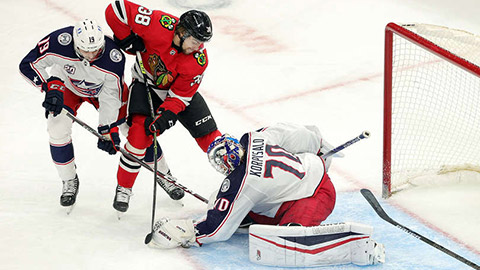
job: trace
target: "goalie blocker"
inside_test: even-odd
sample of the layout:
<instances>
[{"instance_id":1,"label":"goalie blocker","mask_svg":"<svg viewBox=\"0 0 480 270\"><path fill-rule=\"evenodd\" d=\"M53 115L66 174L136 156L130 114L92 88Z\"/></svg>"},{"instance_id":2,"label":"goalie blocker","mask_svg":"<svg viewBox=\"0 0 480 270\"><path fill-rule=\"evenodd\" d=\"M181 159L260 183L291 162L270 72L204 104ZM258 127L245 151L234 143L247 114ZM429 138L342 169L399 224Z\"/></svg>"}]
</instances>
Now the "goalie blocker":
<instances>
[{"instance_id":1,"label":"goalie blocker","mask_svg":"<svg viewBox=\"0 0 480 270\"><path fill-rule=\"evenodd\" d=\"M252 262L264 265L275 266L304 267L334 265L352 263L358 265L368 265L384 263L385 259L385 253L384 246L376 242L370 238L373 229L371 226L349 222L341 223L329 224L310 227L292 226L252 225L249 228L249 257Z\"/></svg>"}]
</instances>

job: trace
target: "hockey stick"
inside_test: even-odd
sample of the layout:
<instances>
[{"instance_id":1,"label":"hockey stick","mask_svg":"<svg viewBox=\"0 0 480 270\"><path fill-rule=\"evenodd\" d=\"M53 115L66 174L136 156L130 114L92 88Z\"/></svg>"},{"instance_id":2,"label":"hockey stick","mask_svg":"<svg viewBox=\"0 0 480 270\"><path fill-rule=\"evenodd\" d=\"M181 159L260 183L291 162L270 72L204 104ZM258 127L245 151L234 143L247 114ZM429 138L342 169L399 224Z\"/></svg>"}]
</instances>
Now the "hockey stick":
<instances>
[{"instance_id":1,"label":"hockey stick","mask_svg":"<svg viewBox=\"0 0 480 270\"><path fill-rule=\"evenodd\" d=\"M348 141L341 145L337 147L322 155L320 156L324 159L328 158L329 156L333 155L338 152L361 140L364 139L369 138L370 134L370 132L368 131L363 131L362 134L361 134L353 139Z\"/></svg>"},{"instance_id":2,"label":"hockey stick","mask_svg":"<svg viewBox=\"0 0 480 270\"><path fill-rule=\"evenodd\" d=\"M208 200L200 195L195 193L179 183L174 179L169 176L164 174L157 170L157 176L165 180L186 192L205 203L208 204ZM67 116L75 122L100 139L108 140L96 130L91 127L87 124L73 115L69 112L67 110L63 109ZM116 147L118 150L120 152L128 158L138 163L143 167L152 172L154 171L149 165L142 160L129 153L129 152L117 145Z\"/></svg>"},{"instance_id":3,"label":"hockey stick","mask_svg":"<svg viewBox=\"0 0 480 270\"><path fill-rule=\"evenodd\" d=\"M480 269L480 266L465 258L440 245L427 238L404 226L400 224L388 216L375 197L371 191L367 189L361 189L361 193L372 207L379 217L398 228L407 233L431 246L432 246L458 260L475 269Z\"/></svg>"},{"instance_id":4,"label":"hockey stick","mask_svg":"<svg viewBox=\"0 0 480 270\"><path fill-rule=\"evenodd\" d=\"M155 216L156 206L156 184L157 164L157 136L156 132L153 133L154 155L154 172L153 195L152 211L151 228L151 233L147 234L144 242L147 244L151 241L154 231ZM152 99L146 73L141 56L140 52L136 50L136 57L144 79L145 87L147 94L152 120L155 116Z\"/></svg>"}]
</instances>

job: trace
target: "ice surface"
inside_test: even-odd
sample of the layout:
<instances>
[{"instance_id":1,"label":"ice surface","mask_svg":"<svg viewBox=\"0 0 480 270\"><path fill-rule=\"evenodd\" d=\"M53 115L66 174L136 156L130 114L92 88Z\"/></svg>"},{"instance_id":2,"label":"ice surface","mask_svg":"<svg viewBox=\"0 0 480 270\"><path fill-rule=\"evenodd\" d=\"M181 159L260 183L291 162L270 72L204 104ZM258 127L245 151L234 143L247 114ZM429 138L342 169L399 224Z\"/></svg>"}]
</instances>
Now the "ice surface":
<instances>
[{"instance_id":1,"label":"ice surface","mask_svg":"<svg viewBox=\"0 0 480 270\"><path fill-rule=\"evenodd\" d=\"M476 13L478 2L471 0L448 1L444 0L401 1L387 0L341 1L329 0L270 1L236 0L210 1L151 0L138 2L151 9L161 9L177 15L198 4L211 15L214 26L214 38L207 46L210 62L200 90L206 99L221 131L239 136L245 132L280 121L318 125L326 138L334 145L340 144L369 129L372 137L345 150L345 158L334 160L330 173L338 193L337 207L328 221L354 221L374 225L374 238L386 245L387 263L376 269L469 269L462 264L379 219L358 192L360 188L370 188L378 197L381 187L382 119L383 85L383 49L384 27L389 22L422 22L462 29L479 34L480 24ZM130 210L119 222L112 206L115 187L118 156L109 156L96 148L96 137L74 124L73 139L81 186L74 211L68 217L59 203L61 184L50 158L45 120L41 103L44 97L18 74L18 63L44 35L84 17L96 18L110 34L103 13L110 1L4 0L5 11L1 17L0 110L1 143L0 150L0 269L273 269L248 263L246 236L236 235L229 241L197 248L164 251L151 249L143 244L144 237L150 231L153 175L143 169L134 187ZM387 201L380 200L389 214L399 222L466 257L480 263L480 237L478 231L480 216L480 183L467 181L437 188L429 187L412 189L398 194ZM207 198L217 187L222 179L210 166L205 156L180 124L161 136L161 144L173 172L182 184ZM174 218L200 217L206 208L205 204L187 194L182 208L170 201L160 190L157 197L157 217L166 216ZM78 117L95 127L98 114L87 104L80 109ZM333 269L357 269L352 264ZM129 67L125 79L130 80ZM128 68L134 60L130 56Z\"/></svg>"}]
</instances>

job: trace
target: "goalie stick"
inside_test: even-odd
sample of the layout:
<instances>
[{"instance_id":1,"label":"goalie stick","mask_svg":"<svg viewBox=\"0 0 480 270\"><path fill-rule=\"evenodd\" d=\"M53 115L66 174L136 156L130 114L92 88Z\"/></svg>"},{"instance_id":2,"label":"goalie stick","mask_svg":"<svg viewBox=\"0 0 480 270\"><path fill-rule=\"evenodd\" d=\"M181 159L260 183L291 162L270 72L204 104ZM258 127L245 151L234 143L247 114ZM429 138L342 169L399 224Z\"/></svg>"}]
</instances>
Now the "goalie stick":
<instances>
[{"instance_id":1,"label":"goalie stick","mask_svg":"<svg viewBox=\"0 0 480 270\"><path fill-rule=\"evenodd\" d=\"M400 224L387 215L387 214L381 206L371 191L367 189L361 189L360 191L363 196L372 207L379 217L398 228L405 232L435 248L445 253L467 265L475 269L479 270L480 266L467 259L440 245L412 230Z\"/></svg>"},{"instance_id":2,"label":"goalie stick","mask_svg":"<svg viewBox=\"0 0 480 270\"><path fill-rule=\"evenodd\" d=\"M322 155L320 156L324 159L328 158L329 156L333 155L338 152L361 140L364 139L369 138L370 134L370 132L368 131L363 131L362 134L361 134L353 139L348 141L341 145L337 147Z\"/></svg>"},{"instance_id":3,"label":"goalie stick","mask_svg":"<svg viewBox=\"0 0 480 270\"><path fill-rule=\"evenodd\" d=\"M208 200L200 195L195 193L179 183L174 179L169 176L164 174L157 170L157 176L169 182L198 199L207 204L208 204ZM97 137L106 140L103 136L94 129L84 122L73 115L69 112L67 110L63 109L67 116L75 122ZM119 146L116 146L119 151L126 156L131 159L139 163L143 167L152 172L153 170L150 166L140 159L132 155L124 149Z\"/></svg>"}]
</instances>

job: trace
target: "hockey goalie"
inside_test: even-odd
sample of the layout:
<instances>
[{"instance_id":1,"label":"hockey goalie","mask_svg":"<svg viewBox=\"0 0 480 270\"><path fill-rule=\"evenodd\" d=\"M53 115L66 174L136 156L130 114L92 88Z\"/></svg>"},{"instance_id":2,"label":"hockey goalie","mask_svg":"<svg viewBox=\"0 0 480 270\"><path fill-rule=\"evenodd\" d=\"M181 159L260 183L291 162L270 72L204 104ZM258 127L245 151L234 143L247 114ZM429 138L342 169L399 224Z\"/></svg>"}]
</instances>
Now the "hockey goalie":
<instances>
[{"instance_id":1,"label":"hockey goalie","mask_svg":"<svg viewBox=\"0 0 480 270\"><path fill-rule=\"evenodd\" d=\"M207 152L210 163L220 172L226 176L217 192L211 197L206 217L200 221L161 219L154 225L154 232L150 246L160 248L188 247L228 240L238 228L249 227L249 256L251 261L259 264L275 266L293 266L297 267L330 265L352 263L359 265L371 265L385 262L384 246L371 239L372 227L356 223L321 224L332 212L335 204L336 192L327 173L331 157L324 160L319 156L332 148L322 137L317 127L283 123L244 134L240 141L227 134L216 139L209 147Z\"/></svg>"}]
</instances>

